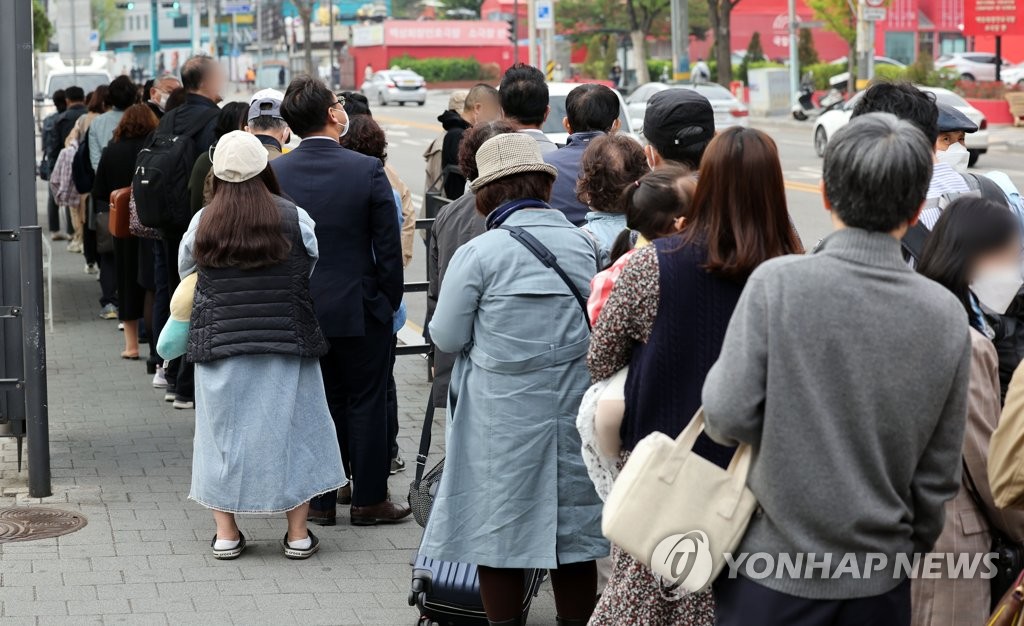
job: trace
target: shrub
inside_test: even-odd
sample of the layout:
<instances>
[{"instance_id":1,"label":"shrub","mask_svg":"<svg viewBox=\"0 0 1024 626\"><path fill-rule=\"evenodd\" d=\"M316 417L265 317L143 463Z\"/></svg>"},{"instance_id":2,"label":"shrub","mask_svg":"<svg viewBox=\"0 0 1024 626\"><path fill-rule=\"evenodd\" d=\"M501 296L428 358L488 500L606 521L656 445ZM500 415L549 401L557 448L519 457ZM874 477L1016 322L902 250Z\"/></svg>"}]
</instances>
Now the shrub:
<instances>
[{"instance_id":1,"label":"shrub","mask_svg":"<svg viewBox=\"0 0 1024 626\"><path fill-rule=\"evenodd\" d=\"M783 64L770 61L763 60L761 61L754 61L747 63L746 61L737 68L734 68L734 78L741 81L745 84L749 84L748 75L748 71L752 69L769 68L782 68L787 67Z\"/></svg>"},{"instance_id":2,"label":"shrub","mask_svg":"<svg viewBox=\"0 0 1024 626\"><path fill-rule=\"evenodd\" d=\"M1006 85L1001 81L959 81L956 86L956 91L961 94L964 98L975 99L985 99L1000 100L1004 98L1007 91Z\"/></svg>"},{"instance_id":3,"label":"shrub","mask_svg":"<svg viewBox=\"0 0 1024 626\"><path fill-rule=\"evenodd\" d=\"M827 63L820 63L803 67L804 71L811 73L815 90L827 90L830 88L829 79L837 75L848 71L847 65L844 63L831 64Z\"/></svg>"},{"instance_id":4,"label":"shrub","mask_svg":"<svg viewBox=\"0 0 1024 626\"><path fill-rule=\"evenodd\" d=\"M906 68L904 78L913 83L928 86L955 89L959 78L955 70L947 69L935 70L934 61L929 55L919 55L917 60Z\"/></svg>"},{"instance_id":5,"label":"shrub","mask_svg":"<svg viewBox=\"0 0 1024 626\"><path fill-rule=\"evenodd\" d=\"M814 44L812 31L808 28L800 28L798 32L798 56L800 67L804 68L819 63L819 57Z\"/></svg>"},{"instance_id":6,"label":"shrub","mask_svg":"<svg viewBox=\"0 0 1024 626\"><path fill-rule=\"evenodd\" d=\"M906 79L906 69L890 65L877 65L875 68L875 79L878 80L894 82L904 80Z\"/></svg>"},{"instance_id":7,"label":"shrub","mask_svg":"<svg viewBox=\"0 0 1024 626\"><path fill-rule=\"evenodd\" d=\"M673 80L673 70L671 60L655 59L648 59L647 64L649 76L652 81L660 81L663 73L668 76L669 80Z\"/></svg>"},{"instance_id":8,"label":"shrub","mask_svg":"<svg viewBox=\"0 0 1024 626\"><path fill-rule=\"evenodd\" d=\"M427 82L444 82L478 80L482 80L490 78L475 58L431 58L417 59L407 56L391 58L388 66L396 66L413 71L423 76Z\"/></svg>"}]
</instances>

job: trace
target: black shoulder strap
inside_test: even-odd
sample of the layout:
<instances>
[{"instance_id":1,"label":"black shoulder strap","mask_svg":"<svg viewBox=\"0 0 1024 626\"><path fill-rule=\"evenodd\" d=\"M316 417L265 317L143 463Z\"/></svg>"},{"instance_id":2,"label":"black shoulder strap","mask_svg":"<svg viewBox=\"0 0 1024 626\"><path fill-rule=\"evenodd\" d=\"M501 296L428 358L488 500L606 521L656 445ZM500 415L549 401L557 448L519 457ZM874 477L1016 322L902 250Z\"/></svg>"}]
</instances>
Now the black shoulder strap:
<instances>
[{"instance_id":1,"label":"black shoulder strap","mask_svg":"<svg viewBox=\"0 0 1024 626\"><path fill-rule=\"evenodd\" d=\"M965 476L969 484L967 490L969 495L992 533L1001 533L999 527L994 524L987 512L987 508L982 500L976 484L970 472L966 459L962 457L962 468Z\"/></svg>"},{"instance_id":2,"label":"black shoulder strap","mask_svg":"<svg viewBox=\"0 0 1024 626\"><path fill-rule=\"evenodd\" d=\"M588 328L592 328L587 308L587 301L573 281L557 263L557 257L535 237L524 229L520 227L503 225L499 228L509 231L512 237L523 245L538 259L546 266L554 270L567 286L580 305Z\"/></svg>"},{"instance_id":3,"label":"black shoulder strap","mask_svg":"<svg viewBox=\"0 0 1024 626\"><path fill-rule=\"evenodd\" d=\"M972 173L966 173L965 178L974 180L974 185L968 185L973 189L978 189L983 197L998 204L1009 206L1009 202L1005 194L996 182L985 176Z\"/></svg>"},{"instance_id":4,"label":"black shoulder strap","mask_svg":"<svg viewBox=\"0 0 1024 626\"><path fill-rule=\"evenodd\" d=\"M437 384L437 379L435 379L428 394L428 402L424 417L418 453L416 459L415 477L413 483L414 486L418 486L423 476L425 469L431 441L431 432L432 424L435 412L434 399L434 388Z\"/></svg>"},{"instance_id":5,"label":"black shoulder strap","mask_svg":"<svg viewBox=\"0 0 1024 626\"><path fill-rule=\"evenodd\" d=\"M922 223L919 220L914 226L910 227L902 238L901 243L904 250L915 261L920 259L927 238L930 233L929 229Z\"/></svg>"}]
</instances>

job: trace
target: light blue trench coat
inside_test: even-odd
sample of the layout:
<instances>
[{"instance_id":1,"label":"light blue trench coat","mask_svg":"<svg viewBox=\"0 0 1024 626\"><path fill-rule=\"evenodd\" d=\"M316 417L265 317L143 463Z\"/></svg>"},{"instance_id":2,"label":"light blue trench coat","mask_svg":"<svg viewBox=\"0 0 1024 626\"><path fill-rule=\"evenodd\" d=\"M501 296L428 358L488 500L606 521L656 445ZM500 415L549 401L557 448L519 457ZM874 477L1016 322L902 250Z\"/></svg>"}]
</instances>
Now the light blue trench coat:
<instances>
[{"instance_id":1,"label":"light blue trench coat","mask_svg":"<svg viewBox=\"0 0 1024 626\"><path fill-rule=\"evenodd\" d=\"M498 229L482 234L460 248L449 265L429 332L440 350L457 353L449 394L445 469L424 535L422 552L430 557L500 568L548 568L608 556L609 545L600 532L601 503L584 467L575 417L590 380L585 361L590 335L580 307L563 281L504 230ZM505 224L524 227L556 255L558 263L587 297L590 280L597 270L597 251L590 237L572 225L558 210L530 209L513 213Z\"/></svg>"}]
</instances>

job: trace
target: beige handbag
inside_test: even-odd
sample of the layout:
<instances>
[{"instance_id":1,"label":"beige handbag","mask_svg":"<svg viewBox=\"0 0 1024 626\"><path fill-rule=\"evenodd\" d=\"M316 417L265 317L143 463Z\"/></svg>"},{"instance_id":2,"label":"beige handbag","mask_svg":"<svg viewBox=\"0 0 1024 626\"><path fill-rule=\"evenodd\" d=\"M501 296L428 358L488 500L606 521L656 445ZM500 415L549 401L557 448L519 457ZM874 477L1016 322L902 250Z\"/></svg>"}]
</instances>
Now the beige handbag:
<instances>
[{"instance_id":1,"label":"beige handbag","mask_svg":"<svg viewBox=\"0 0 1024 626\"><path fill-rule=\"evenodd\" d=\"M701 408L675 441L659 431L647 436L636 445L613 487L604 507L602 529L607 538L663 578L666 585L688 592L701 591L708 588L725 566L724 554L734 551L743 537L756 505L755 496L745 485L752 457L749 445L739 445L727 470L722 468L693 452L693 446L704 429L704 414Z\"/></svg>"}]
</instances>

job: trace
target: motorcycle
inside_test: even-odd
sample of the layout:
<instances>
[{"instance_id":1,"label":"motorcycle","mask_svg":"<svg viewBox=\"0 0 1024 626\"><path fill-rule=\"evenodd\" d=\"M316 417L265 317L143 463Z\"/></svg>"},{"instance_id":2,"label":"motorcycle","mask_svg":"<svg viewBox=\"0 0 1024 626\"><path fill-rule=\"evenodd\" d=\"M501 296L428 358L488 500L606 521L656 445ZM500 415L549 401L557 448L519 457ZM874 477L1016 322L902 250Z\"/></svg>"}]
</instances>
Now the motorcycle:
<instances>
[{"instance_id":1,"label":"motorcycle","mask_svg":"<svg viewBox=\"0 0 1024 626\"><path fill-rule=\"evenodd\" d=\"M813 97L815 93L812 74L808 73L802 78L800 89L797 93L797 104L792 107L792 116L799 121L805 121L812 117L816 117L826 112L842 105L845 101L844 93L838 89L833 88L815 104Z\"/></svg>"}]
</instances>

